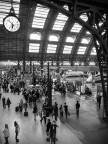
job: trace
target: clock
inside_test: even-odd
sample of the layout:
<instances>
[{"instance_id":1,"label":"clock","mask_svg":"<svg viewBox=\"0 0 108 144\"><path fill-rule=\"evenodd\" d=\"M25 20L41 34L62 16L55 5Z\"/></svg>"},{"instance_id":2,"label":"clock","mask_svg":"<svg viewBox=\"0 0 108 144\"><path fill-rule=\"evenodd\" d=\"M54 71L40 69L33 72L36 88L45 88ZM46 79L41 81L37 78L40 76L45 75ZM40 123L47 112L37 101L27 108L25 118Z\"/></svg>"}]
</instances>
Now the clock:
<instances>
[{"instance_id":1,"label":"clock","mask_svg":"<svg viewBox=\"0 0 108 144\"><path fill-rule=\"evenodd\" d=\"M10 32L15 32L19 30L20 26L20 22L18 18L16 16L12 15L10 15L6 16L3 20L3 25L6 30Z\"/></svg>"}]
</instances>

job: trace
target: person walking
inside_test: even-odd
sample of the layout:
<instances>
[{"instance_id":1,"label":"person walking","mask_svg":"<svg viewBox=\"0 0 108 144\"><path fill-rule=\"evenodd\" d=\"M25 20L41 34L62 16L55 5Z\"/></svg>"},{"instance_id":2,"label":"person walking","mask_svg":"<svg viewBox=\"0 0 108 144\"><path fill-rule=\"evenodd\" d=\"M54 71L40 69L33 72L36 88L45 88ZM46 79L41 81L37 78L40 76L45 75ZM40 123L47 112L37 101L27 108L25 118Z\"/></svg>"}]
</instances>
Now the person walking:
<instances>
[{"instance_id":1,"label":"person walking","mask_svg":"<svg viewBox=\"0 0 108 144\"><path fill-rule=\"evenodd\" d=\"M7 100L8 109L9 111L10 107L11 102L9 98Z\"/></svg>"},{"instance_id":2,"label":"person walking","mask_svg":"<svg viewBox=\"0 0 108 144\"><path fill-rule=\"evenodd\" d=\"M64 103L64 109L66 117L67 119L68 111L68 107L66 103Z\"/></svg>"},{"instance_id":3,"label":"person walking","mask_svg":"<svg viewBox=\"0 0 108 144\"><path fill-rule=\"evenodd\" d=\"M40 121L42 122L43 118L44 120L45 125L46 123L46 110L44 108L42 111L42 116Z\"/></svg>"},{"instance_id":4,"label":"person walking","mask_svg":"<svg viewBox=\"0 0 108 144\"><path fill-rule=\"evenodd\" d=\"M55 122L54 120L50 127L50 136L51 144L52 144L53 139L54 141L54 142L58 139L56 137L57 127L60 127L56 124L56 120Z\"/></svg>"},{"instance_id":5,"label":"person walking","mask_svg":"<svg viewBox=\"0 0 108 144\"><path fill-rule=\"evenodd\" d=\"M15 133L16 135L15 136L16 144L19 142L18 136L20 131L20 129L19 125L17 121L14 122L15 129Z\"/></svg>"},{"instance_id":6,"label":"person walking","mask_svg":"<svg viewBox=\"0 0 108 144\"><path fill-rule=\"evenodd\" d=\"M34 118L35 122L36 120L37 110L37 106L35 102L34 104L33 110Z\"/></svg>"},{"instance_id":7,"label":"person walking","mask_svg":"<svg viewBox=\"0 0 108 144\"><path fill-rule=\"evenodd\" d=\"M5 140L5 144L9 144L8 139L10 134L9 131L8 124L5 124L5 129L3 131Z\"/></svg>"},{"instance_id":8,"label":"person walking","mask_svg":"<svg viewBox=\"0 0 108 144\"><path fill-rule=\"evenodd\" d=\"M1 91L0 94L0 100L1 102L2 95Z\"/></svg>"},{"instance_id":9,"label":"person walking","mask_svg":"<svg viewBox=\"0 0 108 144\"><path fill-rule=\"evenodd\" d=\"M6 108L6 101L5 97L2 97L2 100L3 108Z\"/></svg>"},{"instance_id":10,"label":"person walking","mask_svg":"<svg viewBox=\"0 0 108 144\"><path fill-rule=\"evenodd\" d=\"M63 118L63 106L61 104L59 108L60 114L60 119Z\"/></svg>"},{"instance_id":11,"label":"person walking","mask_svg":"<svg viewBox=\"0 0 108 144\"><path fill-rule=\"evenodd\" d=\"M46 125L46 131L48 137L49 135L51 124L51 122L49 118L48 121Z\"/></svg>"},{"instance_id":12,"label":"person walking","mask_svg":"<svg viewBox=\"0 0 108 144\"><path fill-rule=\"evenodd\" d=\"M76 112L78 119L79 117L79 112L80 104L77 100L76 105Z\"/></svg>"}]
</instances>

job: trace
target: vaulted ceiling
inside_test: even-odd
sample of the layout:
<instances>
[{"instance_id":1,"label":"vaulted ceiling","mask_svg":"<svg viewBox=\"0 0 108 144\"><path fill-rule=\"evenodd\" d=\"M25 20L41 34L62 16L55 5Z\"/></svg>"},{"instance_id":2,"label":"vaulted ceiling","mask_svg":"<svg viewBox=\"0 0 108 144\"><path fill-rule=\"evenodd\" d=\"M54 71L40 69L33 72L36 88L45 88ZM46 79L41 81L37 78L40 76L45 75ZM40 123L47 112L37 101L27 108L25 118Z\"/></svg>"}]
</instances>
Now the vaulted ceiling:
<instances>
[{"instance_id":1,"label":"vaulted ceiling","mask_svg":"<svg viewBox=\"0 0 108 144\"><path fill-rule=\"evenodd\" d=\"M6 0L0 0L0 61L7 61L5 60L18 61L16 60L23 61L24 58L26 61L30 61L30 60L39 62L42 61L46 62L47 61L55 63L59 62L61 64L65 63L73 65L77 63L81 65L98 64L97 59L96 52L93 40L92 33L86 29L83 25L79 24L75 19L67 15L68 12L73 14L74 9L73 5L78 7L82 12L79 13L78 17L87 23L90 22L90 18L88 14L86 9L90 8L99 9L102 11L103 17L107 17L105 13L107 10L108 4L107 0L106 1L100 0L89 0L91 1L83 0L12 0L14 1ZM11 7L11 3L12 4L16 14L20 20L21 24L19 31L15 32L7 32L3 26L3 20L9 13ZM102 24L102 21L99 23Z\"/></svg>"}]
</instances>

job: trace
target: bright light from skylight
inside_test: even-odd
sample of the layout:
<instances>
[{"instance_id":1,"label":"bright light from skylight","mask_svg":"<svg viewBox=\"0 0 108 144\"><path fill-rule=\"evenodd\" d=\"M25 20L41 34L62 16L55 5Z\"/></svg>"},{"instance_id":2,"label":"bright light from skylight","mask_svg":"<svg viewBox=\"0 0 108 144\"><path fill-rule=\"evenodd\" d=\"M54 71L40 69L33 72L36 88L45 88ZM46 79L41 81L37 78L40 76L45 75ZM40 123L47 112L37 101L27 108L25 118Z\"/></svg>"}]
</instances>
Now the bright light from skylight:
<instances>
[{"instance_id":1,"label":"bright light from skylight","mask_svg":"<svg viewBox=\"0 0 108 144\"><path fill-rule=\"evenodd\" d=\"M30 39L33 40L41 40L41 35L38 33L33 33L30 35Z\"/></svg>"},{"instance_id":2,"label":"bright light from skylight","mask_svg":"<svg viewBox=\"0 0 108 144\"><path fill-rule=\"evenodd\" d=\"M61 31L64 27L65 24L68 19L68 17L60 13L59 13L56 19L52 29L54 30L58 30Z\"/></svg>"},{"instance_id":3,"label":"bright light from skylight","mask_svg":"<svg viewBox=\"0 0 108 144\"><path fill-rule=\"evenodd\" d=\"M86 34L92 34L88 31L86 31Z\"/></svg>"},{"instance_id":4,"label":"bright light from skylight","mask_svg":"<svg viewBox=\"0 0 108 144\"><path fill-rule=\"evenodd\" d=\"M39 52L40 44L36 43L30 43L29 46L29 52L34 53L38 53Z\"/></svg>"},{"instance_id":5,"label":"bright light from skylight","mask_svg":"<svg viewBox=\"0 0 108 144\"><path fill-rule=\"evenodd\" d=\"M63 54L70 54L72 50L72 47L74 46L65 45L64 47Z\"/></svg>"},{"instance_id":6,"label":"bright light from skylight","mask_svg":"<svg viewBox=\"0 0 108 144\"><path fill-rule=\"evenodd\" d=\"M50 35L49 37L49 41L58 41L58 36L54 35Z\"/></svg>"},{"instance_id":7,"label":"bright light from skylight","mask_svg":"<svg viewBox=\"0 0 108 144\"><path fill-rule=\"evenodd\" d=\"M47 51L47 53L56 53L56 51L57 45L52 44L48 44Z\"/></svg>"},{"instance_id":8,"label":"bright light from skylight","mask_svg":"<svg viewBox=\"0 0 108 144\"><path fill-rule=\"evenodd\" d=\"M65 66L70 65L70 62L66 61L63 61L63 65L67 65Z\"/></svg>"},{"instance_id":9,"label":"bright light from skylight","mask_svg":"<svg viewBox=\"0 0 108 144\"><path fill-rule=\"evenodd\" d=\"M82 26L77 23L75 23L72 28L71 31L72 32L74 32L79 33L82 27Z\"/></svg>"},{"instance_id":10,"label":"bright light from skylight","mask_svg":"<svg viewBox=\"0 0 108 144\"><path fill-rule=\"evenodd\" d=\"M43 28L48 14L49 10L50 9L39 4L37 4L37 5L34 16L33 20L32 27L37 28Z\"/></svg>"},{"instance_id":11,"label":"bright light from skylight","mask_svg":"<svg viewBox=\"0 0 108 144\"><path fill-rule=\"evenodd\" d=\"M89 65L95 65L95 62L89 62Z\"/></svg>"},{"instance_id":12,"label":"bright light from skylight","mask_svg":"<svg viewBox=\"0 0 108 144\"><path fill-rule=\"evenodd\" d=\"M97 45L99 45L99 42L96 40Z\"/></svg>"},{"instance_id":13,"label":"bright light from skylight","mask_svg":"<svg viewBox=\"0 0 108 144\"><path fill-rule=\"evenodd\" d=\"M81 15L80 15L79 19L80 18L84 21L86 22L88 19L87 15L85 13Z\"/></svg>"},{"instance_id":14,"label":"bright light from skylight","mask_svg":"<svg viewBox=\"0 0 108 144\"><path fill-rule=\"evenodd\" d=\"M64 5L63 8L67 10L69 10L69 7L66 5Z\"/></svg>"},{"instance_id":15,"label":"bright light from skylight","mask_svg":"<svg viewBox=\"0 0 108 144\"><path fill-rule=\"evenodd\" d=\"M75 62L74 65L79 65L79 62Z\"/></svg>"},{"instance_id":16,"label":"bright light from skylight","mask_svg":"<svg viewBox=\"0 0 108 144\"><path fill-rule=\"evenodd\" d=\"M90 42L90 38L84 38L80 41L82 42L80 43L87 44Z\"/></svg>"},{"instance_id":17,"label":"bright light from skylight","mask_svg":"<svg viewBox=\"0 0 108 144\"><path fill-rule=\"evenodd\" d=\"M75 39L75 37L67 37L66 40L66 42L73 43L74 43Z\"/></svg>"},{"instance_id":18,"label":"bright light from skylight","mask_svg":"<svg viewBox=\"0 0 108 144\"><path fill-rule=\"evenodd\" d=\"M7 2L9 1L0 1L0 24L3 24L3 18L4 18L9 14L11 7L11 1ZM19 14L19 10L20 0L13 0L13 7L16 15L18 16Z\"/></svg>"},{"instance_id":19,"label":"bright light from skylight","mask_svg":"<svg viewBox=\"0 0 108 144\"><path fill-rule=\"evenodd\" d=\"M96 48L94 46L91 51L91 54L89 55L96 55Z\"/></svg>"},{"instance_id":20,"label":"bright light from skylight","mask_svg":"<svg viewBox=\"0 0 108 144\"><path fill-rule=\"evenodd\" d=\"M84 46L80 46L78 50L77 54L85 54L86 48L88 48Z\"/></svg>"}]
</instances>

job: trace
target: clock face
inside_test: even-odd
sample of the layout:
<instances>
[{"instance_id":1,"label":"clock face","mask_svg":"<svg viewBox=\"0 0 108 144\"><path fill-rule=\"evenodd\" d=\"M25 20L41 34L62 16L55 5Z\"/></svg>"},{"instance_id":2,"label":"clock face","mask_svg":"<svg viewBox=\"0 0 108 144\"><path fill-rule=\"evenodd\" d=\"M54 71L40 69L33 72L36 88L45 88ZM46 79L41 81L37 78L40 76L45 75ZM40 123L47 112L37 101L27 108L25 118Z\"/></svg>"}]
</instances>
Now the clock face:
<instances>
[{"instance_id":1,"label":"clock face","mask_svg":"<svg viewBox=\"0 0 108 144\"><path fill-rule=\"evenodd\" d=\"M10 32L15 32L19 30L20 26L20 22L17 17L13 16L8 16L4 18L3 23L4 26L6 30L8 30Z\"/></svg>"}]
</instances>

